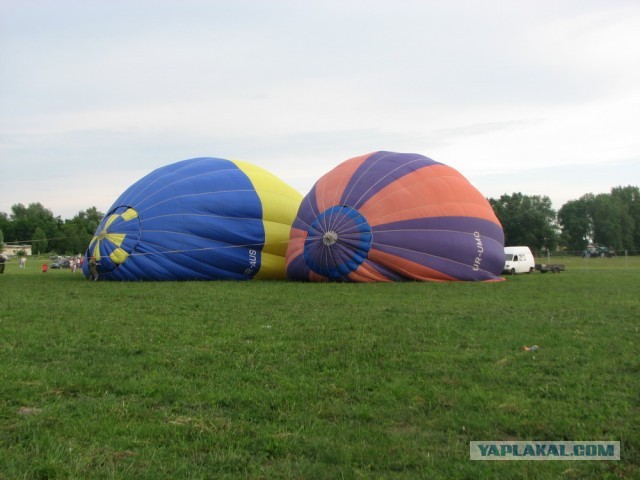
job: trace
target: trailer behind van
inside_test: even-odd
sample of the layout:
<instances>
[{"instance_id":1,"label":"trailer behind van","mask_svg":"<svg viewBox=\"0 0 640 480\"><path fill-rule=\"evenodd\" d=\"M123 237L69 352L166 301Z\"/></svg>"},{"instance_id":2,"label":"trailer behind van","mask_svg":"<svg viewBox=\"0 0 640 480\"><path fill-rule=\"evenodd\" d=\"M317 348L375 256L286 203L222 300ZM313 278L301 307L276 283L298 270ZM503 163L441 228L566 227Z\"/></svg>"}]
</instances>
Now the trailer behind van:
<instances>
[{"instance_id":1,"label":"trailer behind van","mask_svg":"<svg viewBox=\"0 0 640 480\"><path fill-rule=\"evenodd\" d=\"M534 268L542 273L544 273L551 272L555 274L566 270L566 268L564 264L536 264Z\"/></svg>"}]
</instances>

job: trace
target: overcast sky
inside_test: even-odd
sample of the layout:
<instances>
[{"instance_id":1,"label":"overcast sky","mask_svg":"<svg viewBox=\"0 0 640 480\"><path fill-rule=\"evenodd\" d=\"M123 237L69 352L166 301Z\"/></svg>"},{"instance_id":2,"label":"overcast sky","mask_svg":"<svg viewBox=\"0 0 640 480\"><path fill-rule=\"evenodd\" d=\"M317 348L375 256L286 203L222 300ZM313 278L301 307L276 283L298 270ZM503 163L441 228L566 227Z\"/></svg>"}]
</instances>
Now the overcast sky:
<instances>
[{"instance_id":1,"label":"overcast sky","mask_svg":"<svg viewBox=\"0 0 640 480\"><path fill-rule=\"evenodd\" d=\"M39 202L65 220L94 205L104 213L127 187L154 169L184 159L203 156L245 160L271 171L305 195L319 177L348 158L379 150L420 153L459 170L488 198L516 192L550 196L556 209L586 193L603 193L618 185L640 185L640 0L433 0L54 0L0 0L0 212L11 213L11 205Z\"/></svg>"}]
</instances>

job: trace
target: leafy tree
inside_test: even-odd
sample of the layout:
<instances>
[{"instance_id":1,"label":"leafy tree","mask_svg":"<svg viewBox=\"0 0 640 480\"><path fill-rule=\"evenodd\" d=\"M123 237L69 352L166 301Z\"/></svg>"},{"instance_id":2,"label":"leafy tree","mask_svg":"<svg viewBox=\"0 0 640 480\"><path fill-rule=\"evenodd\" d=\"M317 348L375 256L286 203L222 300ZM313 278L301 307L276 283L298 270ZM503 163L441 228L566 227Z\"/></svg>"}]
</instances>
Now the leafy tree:
<instances>
[{"instance_id":1,"label":"leafy tree","mask_svg":"<svg viewBox=\"0 0 640 480\"><path fill-rule=\"evenodd\" d=\"M79 212L79 214L73 218L83 223L86 232L92 235L97 230L98 226L103 218L104 214L96 209L95 206L83 211Z\"/></svg>"},{"instance_id":2,"label":"leafy tree","mask_svg":"<svg viewBox=\"0 0 640 480\"><path fill-rule=\"evenodd\" d=\"M612 188L611 193L612 197L618 199L625 207L625 214L622 219L623 236L622 248L629 250L640 250L640 188L636 186L620 186Z\"/></svg>"},{"instance_id":3,"label":"leafy tree","mask_svg":"<svg viewBox=\"0 0 640 480\"><path fill-rule=\"evenodd\" d=\"M32 237L32 253L38 255L47 251L47 236L43 229L37 226Z\"/></svg>"},{"instance_id":4,"label":"leafy tree","mask_svg":"<svg viewBox=\"0 0 640 480\"><path fill-rule=\"evenodd\" d=\"M21 204L12 205L12 213L10 217L10 221L12 226L12 236L8 241L19 242L28 242L34 239L35 230L39 228L44 232L45 239L54 239L59 236L62 223L61 217L54 217L53 213L39 203L32 203L27 207Z\"/></svg>"},{"instance_id":5,"label":"leafy tree","mask_svg":"<svg viewBox=\"0 0 640 480\"><path fill-rule=\"evenodd\" d=\"M576 200L571 200L564 204L558 212L558 221L562 228L561 241L570 251L583 251L593 236L591 219L589 215L589 211L593 198L593 194L587 194Z\"/></svg>"},{"instance_id":6,"label":"leafy tree","mask_svg":"<svg viewBox=\"0 0 640 480\"><path fill-rule=\"evenodd\" d=\"M4 237L5 232L7 232L10 226L9 220L7 214L3 212L0 212L0 248L1 250L4 246L4 241L5 235Z\"/></svg>"},{"instance_id":7,"label":"leafy tree","mask_svg":"<svg viewBox=\"0 0 640 480\"><path fill-rule=\"evenodd\" d=\"M75 254L82 253L87 248L92 236L104 215L98 211L94 206L85 211L81 211L71 219L66 220L60 225L58 238L52 239L49 243L50 250L60 253L69 254Z\"/></svg>"},{"instance_id":8,"label":"leafy tree","mask_svg":"<svg viewBox=\"0 0 640 480\"><path fill-rule=\"evenodd\" d=\"M593 238L594 242L620 250L625 248L625 245L631 246L633 235L633 223L626 206L620 199L609 194L600 194L595 197L590 209L591 216L593 224Z\"/></svg>"},{"instance_id":9,"label":"leafy tree","mask_svg":"<svg viewBox=\"0 0 640 480\"><path fill-rule=\"evenodd\" d=\"M558 231L555 223L556 219L556 213L548 196L528 196L518 192L510 195L504 194L498 199L488 199L502 225L505 235L505 245L526 245L535 250L555 249L558 242Z\"/></svg>"},{"instance_id":10,"label":"leafy tree","mask_svg":"<svg viewBox=\"0 0 640 480\"><path fill-rule=\"evenodd\" d=\"M85 251L91 239L91 235L87 234L83 226L69 221L68 221L63 225L64 245L63 249L58 249L58 251L71 255L81 253Z\"/></svg>"},{"instance_id":11,"label":"leafy tree","mask_svg":"<svg viewBox=\"0 0 640 480\"><path fill-rule=\"evenodd\" d=\"M572 200L563 205L558 214L558 219L562 227L562 238L569 249L582 251L589 241L619 250L636 250L640 248L640 192L637 186L614 187L609 194L585 194L578 200Z\"/></svg>"}]
</instances>

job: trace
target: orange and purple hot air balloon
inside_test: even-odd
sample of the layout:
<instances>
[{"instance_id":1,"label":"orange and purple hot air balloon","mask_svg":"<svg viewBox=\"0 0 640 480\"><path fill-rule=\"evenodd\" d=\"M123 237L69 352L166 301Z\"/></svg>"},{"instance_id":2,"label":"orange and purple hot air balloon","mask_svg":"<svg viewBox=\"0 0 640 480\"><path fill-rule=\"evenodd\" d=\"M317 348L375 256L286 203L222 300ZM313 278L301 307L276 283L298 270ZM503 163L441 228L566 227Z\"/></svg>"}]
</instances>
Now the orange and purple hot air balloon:
<instances>
[{"instance_id":1,"label":"orange and purple hot air balloon","mask_svg":"<svg viewBox=\"0 0 640 480\"><path fill-rule=\"evenodd\" d=\"M362 282L393 281L498 281L504 266L504 237L503 230L488 201L466 178L453 168L418 154L380 151L347 160L319 179L303 200L293 224L286 256L288 278L293 280Z\"/></svg>"}]
</instances>

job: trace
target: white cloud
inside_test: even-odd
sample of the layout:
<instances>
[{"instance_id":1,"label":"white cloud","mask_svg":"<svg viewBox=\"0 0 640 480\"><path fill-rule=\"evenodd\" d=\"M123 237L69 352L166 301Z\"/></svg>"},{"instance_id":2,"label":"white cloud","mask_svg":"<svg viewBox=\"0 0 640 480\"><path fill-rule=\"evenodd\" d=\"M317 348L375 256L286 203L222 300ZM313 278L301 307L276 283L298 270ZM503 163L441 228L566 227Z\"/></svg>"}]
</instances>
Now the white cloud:
<instances>
[{"instance_id":1,"label":"white cloud","mask_svg":"<svg viewBox=\"0 0 640 480\"><path fill-rule=\"evenodd\" d=\"M4 175L0 182L0 211L8 211L12 203L38 201L67 217L113 196L151 170L167 163L197 156L239 158L267 168L305 193L318 177L345 159L379 149L418 152L450 165L479 182L494 196L540 185L561 200L557 184L531 183L522 176L533 169L590 168L603 162L634 162L640 158L640 140L636 132L640 119L640 5L630 0L479 2L371 1L364 10L360 1L298 2L294 1L182 2L109 2L65 0L53 3L19 2L0 4L0 158ZM607 191L619 179L604 172L596 179L566 178L562 191ZM74 171L73 185L94 184L96 176L102 178L99 195L94 187L55 189L50 177Z\"/></svg>"}]
</instances>

